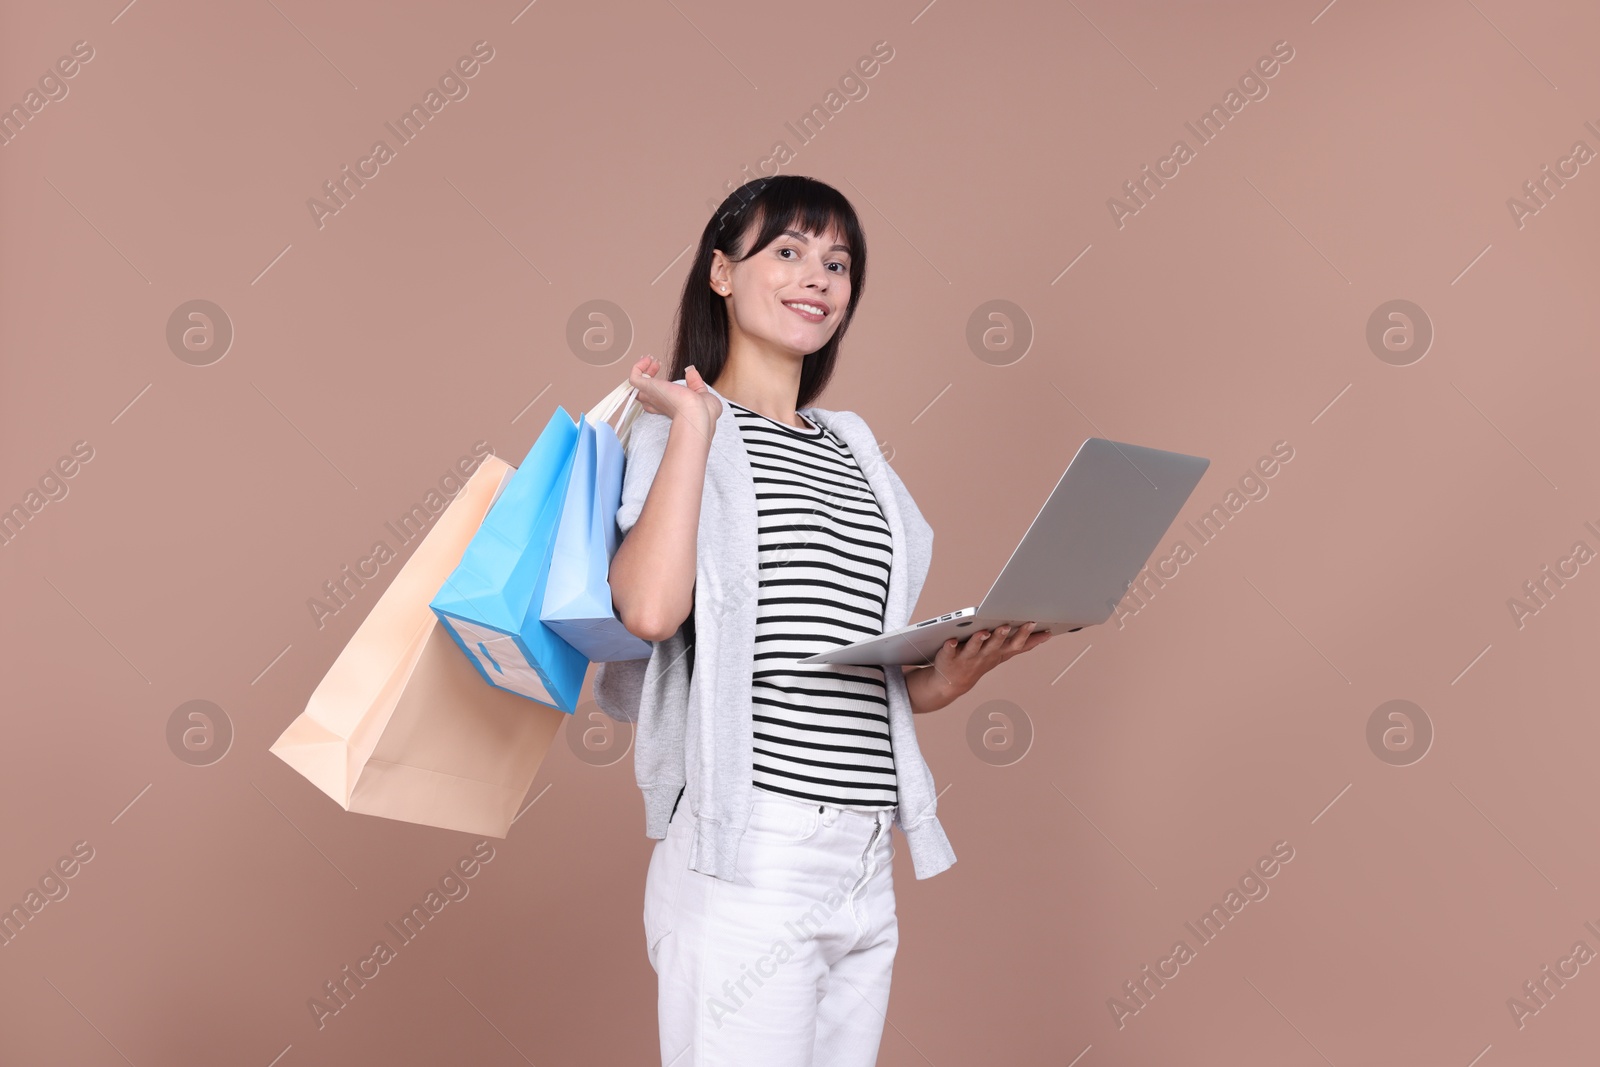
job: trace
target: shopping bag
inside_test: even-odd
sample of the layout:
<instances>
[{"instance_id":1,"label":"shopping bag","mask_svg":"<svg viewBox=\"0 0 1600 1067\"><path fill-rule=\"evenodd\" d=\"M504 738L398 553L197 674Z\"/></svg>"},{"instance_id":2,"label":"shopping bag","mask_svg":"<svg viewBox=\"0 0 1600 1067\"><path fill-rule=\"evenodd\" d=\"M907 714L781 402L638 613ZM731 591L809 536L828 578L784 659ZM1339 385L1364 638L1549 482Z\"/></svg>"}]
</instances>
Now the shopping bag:
<instances>
[{"instance_id":1,"label":"shopping bag","mask_svg":"<svg viewBox=\"0 0 1600 1067\"><path fill-rule=\"evenodd\" d=\"M540 618L553 631L592 662L644 659L650 657L653 647L627 630L615 615L608 580L610 562L618 547L619 537L616 521L622 486L625 438L639 409L633 406L636 391L625 381L580 420L574 464L556 532ZM620 404L622 408L619 431L608 423Z\"/></svg>"},{"instance_id":2,"label":"shopping bag","mask_svg":"<svg viewBox=\"0 0 1600 1067\"><path fill-rule=\"evenodd\" d=\"M565 716L485 685L459 653L429 607L430 598L457 563L512 471L504 461L488 455L433 525L373 607L312 694L306 707L269 749L348 811L499 838L504 838Z\"/></svg>"},{"instance_id":3,"label":"shopping bag","mask_svg":"<svg viewBox=\"0 0 1600 1067\"><path fill-rule=\"evenodd\" d=\"M466 549L457 567L445 580L430 604L435 614L487 684L568 713L575 712L589 660L539 620L551 552L574 463L579 429L570 415L559 405Z\"/></svg>"}]
</instances>

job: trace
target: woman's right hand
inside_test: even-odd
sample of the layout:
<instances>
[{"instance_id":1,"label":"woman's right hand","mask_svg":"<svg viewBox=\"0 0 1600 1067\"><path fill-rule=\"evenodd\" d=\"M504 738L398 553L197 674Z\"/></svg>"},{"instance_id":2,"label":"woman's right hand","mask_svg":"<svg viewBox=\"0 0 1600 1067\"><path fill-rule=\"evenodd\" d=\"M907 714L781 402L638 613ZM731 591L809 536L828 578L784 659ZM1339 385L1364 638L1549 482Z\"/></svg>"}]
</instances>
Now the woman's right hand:
<instances>
[{"instance_id":1,"label":"woman's right hand","mask_svg":"<svg viewBox=\"0 0 1600 1067\"><path fill-rule=\"evenodd\" d=\"M651 356L647 355L635 362L628 380L637 391L637 402L648 413L670 416L674 419L691 418L707 433L711 432L721 412L721 402L709 389L696 368L691 365L686 369L684 386L659 378L663 366Z\"/></svg>"}]
</instances>

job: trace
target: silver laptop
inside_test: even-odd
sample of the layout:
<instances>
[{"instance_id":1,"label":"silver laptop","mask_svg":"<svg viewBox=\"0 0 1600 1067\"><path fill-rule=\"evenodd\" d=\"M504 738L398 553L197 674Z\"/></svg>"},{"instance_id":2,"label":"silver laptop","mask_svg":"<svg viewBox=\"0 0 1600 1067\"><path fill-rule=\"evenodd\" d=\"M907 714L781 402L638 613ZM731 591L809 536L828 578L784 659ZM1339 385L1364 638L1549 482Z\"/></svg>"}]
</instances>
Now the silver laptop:
<instances>
[{"instance_id":1,"label":"silver laptop","mask_svg":"<svg viewBox=\"0 0 1600 1067\"><path fill-rule=\"evenodd\" d=\"M1035 631L1068 632L1107 621L1208 468L1209 459L1090 437L1085 440L979 605L921 621L897 630L800 659L797 663L929 664L944 641L1002 625L1036 621Z\"/></svg>"}]
</instances>

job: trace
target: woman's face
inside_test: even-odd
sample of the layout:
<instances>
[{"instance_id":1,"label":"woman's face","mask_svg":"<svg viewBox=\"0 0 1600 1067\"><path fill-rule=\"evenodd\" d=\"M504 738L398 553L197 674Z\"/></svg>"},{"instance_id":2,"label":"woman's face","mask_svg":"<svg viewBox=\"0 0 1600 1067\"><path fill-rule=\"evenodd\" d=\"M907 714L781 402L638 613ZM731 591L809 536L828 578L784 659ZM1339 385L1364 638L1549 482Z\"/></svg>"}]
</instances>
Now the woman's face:
<instances>
[{"instance_id":1,"label":"woman's face","mask_svg":"<svg viewBox=\"0 0 1600 1067\"><path fill-rule=\"evenodd\" d=\"M719 251L714 254L711 284L714 292L726 299L730 317L730 346L751 342L802 357L823 348L837 330L851 297L850 256L837 230L817 237L790 230L780 233L770 244L743 261L734 263Z\"/></svg>"}]
</instances>

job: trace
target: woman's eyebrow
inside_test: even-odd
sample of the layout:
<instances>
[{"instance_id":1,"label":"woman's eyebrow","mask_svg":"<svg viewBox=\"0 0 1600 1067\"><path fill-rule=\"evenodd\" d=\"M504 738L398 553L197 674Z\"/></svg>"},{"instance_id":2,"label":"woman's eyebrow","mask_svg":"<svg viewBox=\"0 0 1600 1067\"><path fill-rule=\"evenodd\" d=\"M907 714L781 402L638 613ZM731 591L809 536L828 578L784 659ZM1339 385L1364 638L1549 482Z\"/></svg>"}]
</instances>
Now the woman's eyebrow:
<instances>
[{"instance_id":1,"label":"woman's eyebrow","mask_svg":"<svg viewBox=\"0 0 1600 1067\"><path fill-rule=\"evenodd\" d=\"M805 243L811 242L809 236L793 230L785 230L782 235L793 237ZM842 251L850 255L850 248L843 244L836 244L830 247L829 251Z\"/></svg>"}]
</instances>

